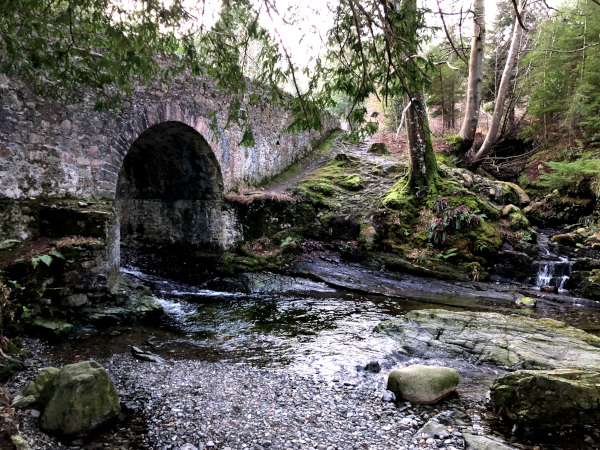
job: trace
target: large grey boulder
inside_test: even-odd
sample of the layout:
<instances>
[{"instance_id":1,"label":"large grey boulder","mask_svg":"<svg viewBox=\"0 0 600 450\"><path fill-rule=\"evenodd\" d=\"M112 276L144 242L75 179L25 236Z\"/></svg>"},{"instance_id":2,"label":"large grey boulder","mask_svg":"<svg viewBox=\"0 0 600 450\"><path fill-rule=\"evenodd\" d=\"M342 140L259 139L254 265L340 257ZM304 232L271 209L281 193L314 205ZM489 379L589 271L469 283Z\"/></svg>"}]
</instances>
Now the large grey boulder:
<instances>
[{"instance_id":1,"label":"large grey boulder","mask_svg":"<svg viewBox=\"0 0 600 450\"><path fill-rule=\"evenodd\" d=\"M553 369L558 368L581 369L600 369L600 338L555 320L547 319L534 319L518 315L508 316L496 313L470 312L457 312L441 310L422 310L410 312L400 319L382 322L376 329L380 333L386 334L398 340L404 351L415 356L449 355L480 363L485 362L513 369Z\"/></svg>"},{"instance_id":2,"label":"large grey boulder","mask_svg":"<svg viewBox=\"0 0 600 450\"><path fill-rule=\"evenodd\" d=\"M494 381L490 390L490 395L493 405L500 410L504 416L513 421L524 425L538 427L548 427L578 424L594 424L600 422L600 371L561 370L541 371L522 370L505 375Z\"/></svg>"},{"instance_id":3,"label":"large grey boulder","mask_svg":"<svg viewBox=\"0 0 600 450\"><path fill-rule=\"evenodd\" d=\"M71 436L87 434L107 421L117 416L120 410L118 392L107 371L99 364L93 361L89 361L65 366L60 370L53 394L47 402L40 421L40 425L43 430L49 433Z\"/></svg>"},{"instance_id":4,"label":"large grey boulder","mask_svg":"<svg viewBox=\"0 0 600 450\"><path fill-rule=\"evenodd\" d=\"M455 390L459 382L459 375L457 371L450 368L433 366L417 365L412 365L405 368L392 370L388 377L387 390L391 391L403 398L414 403L435 403Z\"/></svg>"},{"instance_id":5,"label":"large grey boulder","mask_svg":"<svg viewBox=\"0 0 600 450\"><path fill-rule=\"evenodd\" d=\"M494 436L488 436L476 435L468 433L464 433L463 437L466 445L466 449L471 450L516 450L516 447L509 445L503 441L499 438Z\"/></svg>"}]
</instances>

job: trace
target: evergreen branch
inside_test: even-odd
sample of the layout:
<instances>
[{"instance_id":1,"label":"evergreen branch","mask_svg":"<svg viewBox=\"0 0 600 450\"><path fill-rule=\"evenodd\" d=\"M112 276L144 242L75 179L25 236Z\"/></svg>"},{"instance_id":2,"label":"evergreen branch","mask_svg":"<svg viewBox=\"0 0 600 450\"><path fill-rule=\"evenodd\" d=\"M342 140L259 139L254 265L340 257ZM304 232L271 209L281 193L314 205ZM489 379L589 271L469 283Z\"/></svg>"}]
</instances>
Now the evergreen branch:
<instances>
[{"instance_id":1,"label":"evergreen branch","mask_svg":"<svg viewBox=\"0 0 600 450\"><path fill-rule=\"evenodd\" d=\"M360 86L357 90L355 96L354 102L349 112L348 117L354 109L360 97L361 92L364 88L366 79L368 75L367 66L361 39L360 28L358 20L354 6L354 1L350 0L349 2L355 24L359 51L362 63L363 71Z\"/></svg>"},{"instance_id":2,"label":"evergreen branch","mask_svg":"<svg viewBox=\"0 0 600 450\"><path fill-rule=\"evenodd\" d=\"M298 85L295 73L295 69L292 62L289 54L281 36L277 28L274 26L274 30L277 35L290 69L295 90L301 105L302 111L308 128L310 131L310 122L307 111L305 101L300 91L299 85ZM266 10L269 17L274 24L273 18L270 11L270 4L269 0L263 0L266 6ZM279 15L276 9L273 10Z\"/></svg>"}]
</instances>

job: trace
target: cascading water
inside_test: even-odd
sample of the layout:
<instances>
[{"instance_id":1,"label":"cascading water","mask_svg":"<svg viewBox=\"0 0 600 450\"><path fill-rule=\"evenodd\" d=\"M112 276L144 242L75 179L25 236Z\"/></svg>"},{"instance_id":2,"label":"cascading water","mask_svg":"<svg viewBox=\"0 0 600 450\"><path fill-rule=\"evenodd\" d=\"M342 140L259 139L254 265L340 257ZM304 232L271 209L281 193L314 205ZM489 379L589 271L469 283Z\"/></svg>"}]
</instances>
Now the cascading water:
<instances>
[{"instance_id":1,"label":"cascading water","mask_svg":"<svg viewBox=\"0 0 600 450\"><path fill-rule=\"evenodd\" d=\"M542 259L536 262L538 269L535 281L535 285L540 288L547 287L555 287L560 292L565 292L564 287L570 277L572 270L573 262L566 257L558 255L551 250L551 243L547 235L540 234L538 242L539 247L542 254Z\"/></svg>"},{"instance_id":2,"label":"cascading water","mask_svg":"<svg viewBox=\"0 0 600 450\"><path fill-rule=\"evenodd\" d=\"M536 286L540 287L547 286L553 286L557 288L559 292L564 292L564 287L570 276L573 263L566 257L559 257L559 261L540 261L536 279Z\"/></svg>"}]
</instances>

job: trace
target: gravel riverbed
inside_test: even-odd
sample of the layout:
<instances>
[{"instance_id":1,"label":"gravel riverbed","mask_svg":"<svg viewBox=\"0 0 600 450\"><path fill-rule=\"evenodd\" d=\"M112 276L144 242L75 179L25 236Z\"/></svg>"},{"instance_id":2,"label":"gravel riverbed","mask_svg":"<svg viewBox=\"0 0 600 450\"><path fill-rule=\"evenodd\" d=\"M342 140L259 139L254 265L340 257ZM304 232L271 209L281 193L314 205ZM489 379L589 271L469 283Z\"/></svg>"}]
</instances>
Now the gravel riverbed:
<instances>
[{"instance_id":1,"label":"gravel riverbed","mask_svg":"<svg viewBox=\"0 0 600 450\"><path fill-rule=\"evenodd\" d=\"M128 352L97 359L110 373L120 392L123 414L119 421L86 441L61 442L40 432L37 426L38 411L32 410L21 411L21 435L26 438L32 449L73 448L216 449L280 449L405 449L420 448L453 450L466 447L463 433L485 434L489 432L482 417L486 412L481 401L453 396L435 405L413 405L402 402L396 404L382 401L382 395L385 391L385 373L357 372L356 377L335 378L290 372L280 367L257 367L243 363L169 360L163 365L135 360ZM33 377L40 367L51 365L58 366L72 361L58 361L52 357L51 349L38 341L30 340L25 344L34 351L29 370L15 377L8 386L13 391ZM419 430L431 419L443 425L443 433L420 434Z\"/></svg>"}]
</instances>

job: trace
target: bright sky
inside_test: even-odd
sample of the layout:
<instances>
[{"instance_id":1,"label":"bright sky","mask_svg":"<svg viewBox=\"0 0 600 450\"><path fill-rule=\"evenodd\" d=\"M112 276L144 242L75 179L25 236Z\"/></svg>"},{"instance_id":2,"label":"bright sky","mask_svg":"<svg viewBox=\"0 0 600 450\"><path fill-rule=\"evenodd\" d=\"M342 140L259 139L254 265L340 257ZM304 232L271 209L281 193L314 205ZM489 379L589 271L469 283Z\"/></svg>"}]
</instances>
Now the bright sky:
<instances>
[{"instance_id":1,"label":"bright sky","mask_svg":"<svg viewBox=\"0 0 600 450\"><path fill-rule=\"evenodd\" d=\"M296 62L302 65L306 64L311 56L316 56L322 49L322 43L326 36L326 32L332 26L332 19L329 9L330 5L335 5L339 2L334 0L307 2L300 3L296 0L277 0L279 12L284 19L292 18L300 22L294 26L287 25L276 15L272 15L273 21L265 14L261 14L261 24L270 30L277 29L282 36L286 46L291 49ZM465 27L462 33L469 37L472 24L472 17L465 12L472 8L472 0L440 0L442 11L448 13L464 11L463 23ZM486 12L486 22L489 26L494 20L497 14L496 0L485 0ZM419 0L420 5L428 8L434 12L438 12L437 0ZM433 26L441 26L438 13L428 16L428 23ZM449 14L445 19L448 26L454 21L458 21L458 16ZM563 0L547 0L548 5L557 6ZM440 38L444 38L443 30L440 34ZM258 4L263 0L253 0Z\"/></svg>"},{"instance_id":2,"label":"bright sky","mask_svg":"<svg viewBox=\"0 0 600 450\"><path fill-rule=\"evenodd\" d=\"M261 8L260 23L273 34L276 39L280 36L288 51L291 55L295 65L302 67L311 65L315 58L324 52L324 42L326 38L327 31L332 25L332 15L329 9L339 2L335 0L305 2L296 0L269 0L269 4L277 4L277 13L267 14L264 0L253 0L257 8ZM183 0L183 6L192 10L198 21L202 17L201 21L205 27L210 27L215 21L221 6L221 0ZM470 37L472 22L471 16L466 13L472 6L472 0L440 0L442 11L448 13L465 12L463 19L464 24L463 33L465 37ZM495 18L497 11L495 0L486 0L486 22L489 26ZM434 12L438 11L437 0L418 0L421 6L427 7ZM433 26L442 26L438 14L431 14L427 19L429 24ZM457 21L459 16L450 14L446 18L447 25ZM563 0L547 0L548 4L556 7ZM444 32L440 31L440 39L444 39ZM169 3L175 0L164 0Z\"/></svg>"}]
</instances>

